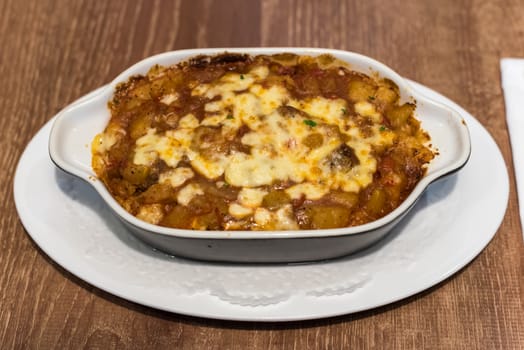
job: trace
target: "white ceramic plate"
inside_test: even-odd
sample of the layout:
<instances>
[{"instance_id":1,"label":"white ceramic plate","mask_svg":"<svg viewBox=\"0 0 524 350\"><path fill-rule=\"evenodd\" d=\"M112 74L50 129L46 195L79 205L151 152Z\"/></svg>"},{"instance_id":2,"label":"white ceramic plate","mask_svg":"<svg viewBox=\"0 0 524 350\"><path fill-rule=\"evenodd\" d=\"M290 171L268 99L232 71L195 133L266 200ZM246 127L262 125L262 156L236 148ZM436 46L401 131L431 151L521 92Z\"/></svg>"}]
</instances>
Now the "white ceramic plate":
<instances>
[{"instance_id":1,"label":"white ceramic plate","mask_svg":"<svg viewBox=\"0 0 524 350\"><path fill-rule=\"evenodd\" d=\"M89 185L56 169L47 154L47 143L51 126L51 121L33 139L22 156L16 172L14 187L15 201L21 220L30 236L56 262L81 279L105 291L131 301L159 309L188 315L231 320L266 321L283 321L313 319L357 312L394 302L422 291L440 282L466 265L489 243L499 226L506 210L509 187L505 163L496 144L483 127L467 112L443 96L416 83L412 86L429 97L453 107L463 116L471 132L472 152L470 160L463 170L430 186L409 215L384 239L374 246L353 256L319 263L291 265L235 265L206 263L169 257L144 245L128 232Z\"/></svg>"}]
</instances>

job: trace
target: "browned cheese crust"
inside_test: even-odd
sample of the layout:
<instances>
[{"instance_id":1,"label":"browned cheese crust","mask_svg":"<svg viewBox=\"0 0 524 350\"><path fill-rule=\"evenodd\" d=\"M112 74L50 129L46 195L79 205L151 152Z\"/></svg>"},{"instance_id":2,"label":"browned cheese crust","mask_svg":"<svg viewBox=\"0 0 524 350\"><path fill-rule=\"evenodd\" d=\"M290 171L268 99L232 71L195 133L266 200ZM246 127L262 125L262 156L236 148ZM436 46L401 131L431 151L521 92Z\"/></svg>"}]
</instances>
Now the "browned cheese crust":
<instances>
[{"instance_id":1,"label":"browned cheese crust","mask_svg":"<svg viewBox=\"0 0 524 350\"><path fill-rule=\"evenodd\" d=\"M391 81L354 72L347 64L327 55L312 57L289 54L251 56L225 53L217 56L200 56L169 67L153 66L145 76L135 76L118 85L109 106L111 118L105 130L92 141L93 169L115 198L128 212L147 222L169 227L202 230L276 230L333 228L359 225L378 219L398 207L424 175L428 164L435 156L429 145L430 138L414 115L415 101L400 103L398 87Z\"/></svg>"}]
</instances>

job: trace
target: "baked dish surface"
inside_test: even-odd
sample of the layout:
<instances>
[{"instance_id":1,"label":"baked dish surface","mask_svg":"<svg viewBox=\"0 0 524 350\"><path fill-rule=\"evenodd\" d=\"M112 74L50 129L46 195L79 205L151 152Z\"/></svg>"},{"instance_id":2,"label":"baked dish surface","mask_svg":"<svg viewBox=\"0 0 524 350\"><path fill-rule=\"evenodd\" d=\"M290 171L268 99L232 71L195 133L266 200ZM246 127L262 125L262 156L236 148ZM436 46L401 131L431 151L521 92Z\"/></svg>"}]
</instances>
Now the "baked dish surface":
<instances>
[{"instance_id":1,"label":"baked dish surface","mask_svg":"<svg viewBox=\"0 0 524 350\"><path fill-rule=\"evenodd\" d=\"M329 55L301 56L293 54L253 55L224 53L213 56L198 56L168 67L153 66L145 76L134 76L118 85L108 105L111 115L108 125L92 142L92 168L114 197L126 210L141 220L166 227L200 230L287 230L336 228L360 225L379 219L399 206L426 172L427 166L437 154L431 147L429 135L424 131L415 115L416 101L401 102L398 87L391 81L353 71L348 64Z\"/></svg>"}]
</instances>

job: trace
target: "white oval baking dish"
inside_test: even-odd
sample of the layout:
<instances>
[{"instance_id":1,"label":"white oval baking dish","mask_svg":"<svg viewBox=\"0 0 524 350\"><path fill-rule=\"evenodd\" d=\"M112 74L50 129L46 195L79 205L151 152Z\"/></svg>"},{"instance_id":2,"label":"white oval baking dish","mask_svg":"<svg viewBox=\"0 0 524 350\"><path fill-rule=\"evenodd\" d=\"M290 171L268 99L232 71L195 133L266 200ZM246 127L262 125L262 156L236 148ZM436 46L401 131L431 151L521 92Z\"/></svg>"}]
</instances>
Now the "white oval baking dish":
<instances>
[{"instance_id":1,"label":"white oval baking dish","mask_svg":"<svg viewBox=\"0 0 524 350\"><path fill-rule=\"evenodd\" d=\"M190 258L217 261L263 263L312 261L333 258L349 254L367 247L381 239L403 218L430 184L440 178L456 171L466 164L471 150L469 134L466 124L459 114L445 105L432 101L412 88L409 83L387 66L368 57L347 51L311 48L215 48L173 51L146 58L123 72L110 83L88 98L81 99L67 107L58 114L50 135L49 146L50 157L59 168L88 182L101 196L112 210L135 235L153 247L168 253ZM116 85L134 75L147 73L150 67L156 64L168 66L197 55L212 55L225 52L244 53L252 55L288 52L303 55L330 54L350 64L351 69L367 74L377 73L381 77L390 79L399 86L402 101L415 99L417 103L416 115L430 136L433 147L438 150L438 155L430 164L426 174L402 204L392 212L378 220L359 226L335 229L280 231L197 231L169 228L153 225L138 219L123 209L97 178L91 167L91 143L95 135L104 129L110 117L107 103L111 98Z\"/></svg>"}]
</instances>

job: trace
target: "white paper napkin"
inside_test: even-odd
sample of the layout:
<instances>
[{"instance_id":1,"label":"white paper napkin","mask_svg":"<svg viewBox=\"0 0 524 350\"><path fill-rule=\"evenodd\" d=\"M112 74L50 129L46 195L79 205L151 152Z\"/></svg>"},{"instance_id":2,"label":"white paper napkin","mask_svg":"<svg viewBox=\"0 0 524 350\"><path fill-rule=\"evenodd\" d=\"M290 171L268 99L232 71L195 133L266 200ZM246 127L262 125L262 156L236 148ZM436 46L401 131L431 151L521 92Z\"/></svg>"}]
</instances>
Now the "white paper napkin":
<instances>
[{"instance_id":1,"label":"white paper napkin","mask_svg":"<svg viewBox=\"0 0 524 350\"><path fill-rule=\"evenodd\" d=\"M524 59L504 58L501 61L502 86L504 93L506 108L506 115L510 138L513 156L513 163L515 169L521 226L524 227Z\"/></svg>"}]
</instances>

